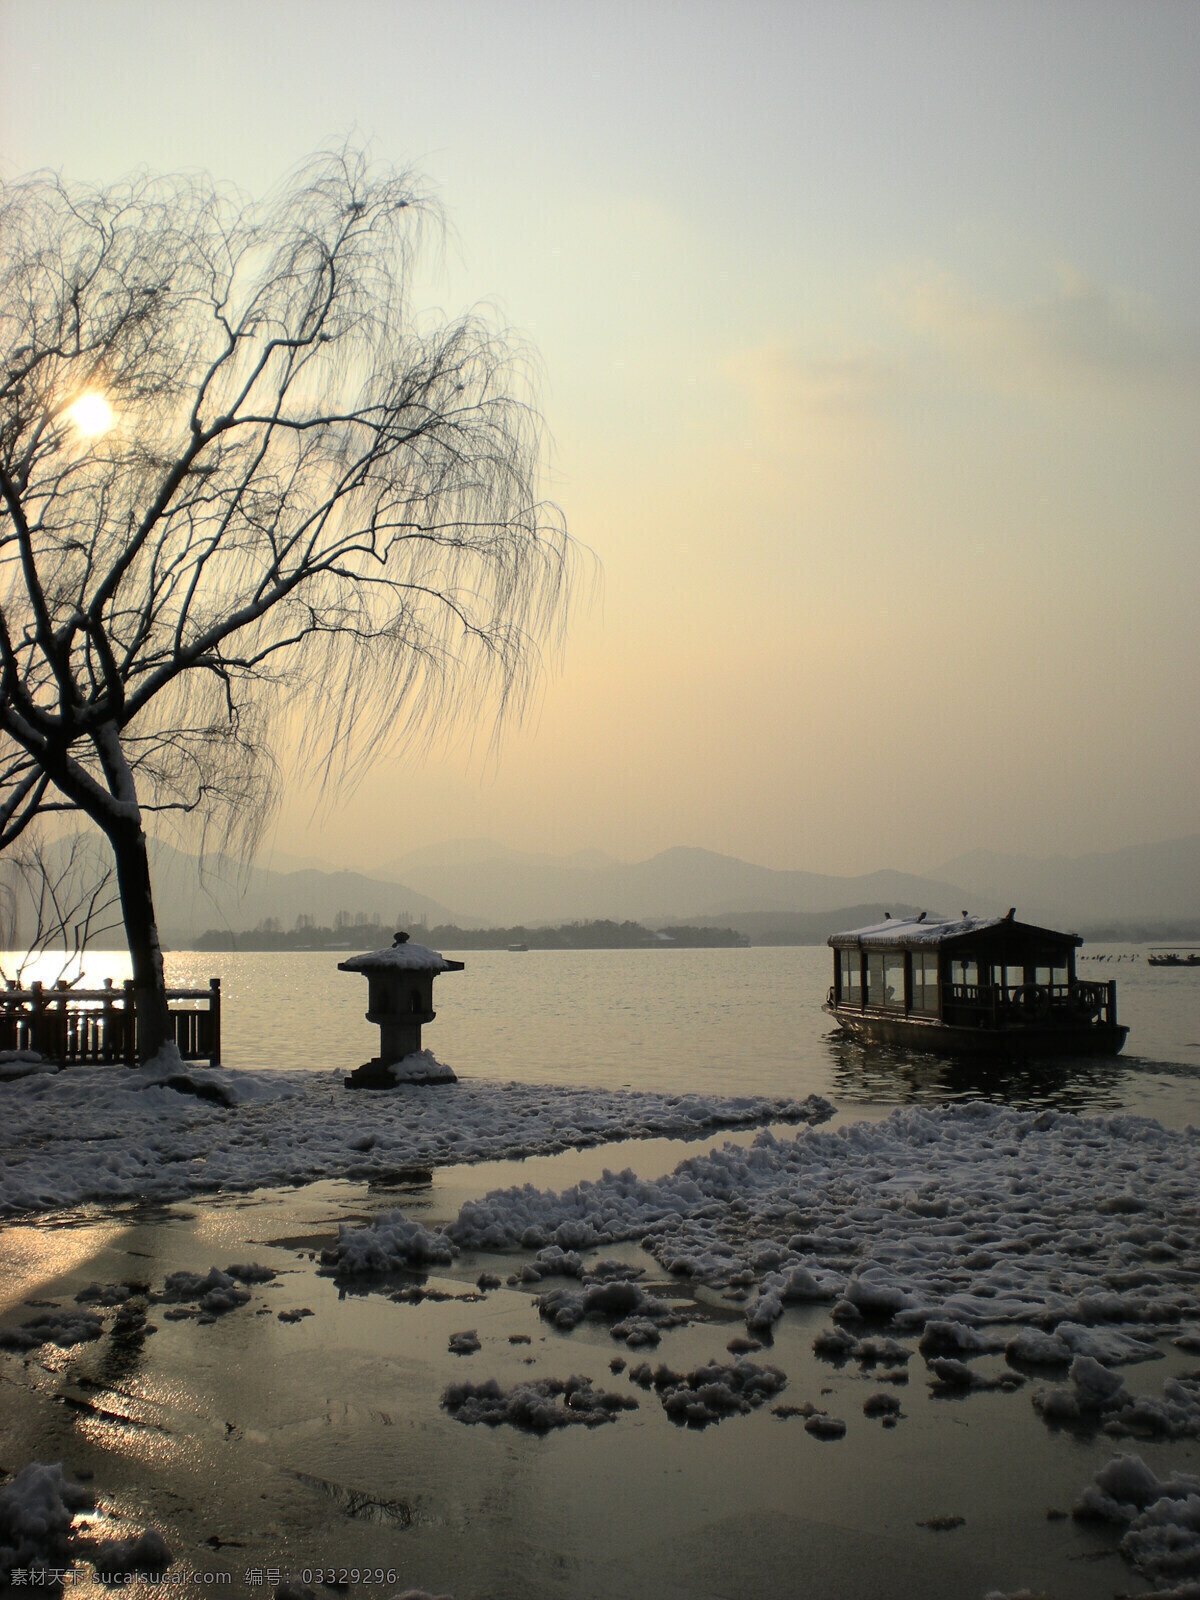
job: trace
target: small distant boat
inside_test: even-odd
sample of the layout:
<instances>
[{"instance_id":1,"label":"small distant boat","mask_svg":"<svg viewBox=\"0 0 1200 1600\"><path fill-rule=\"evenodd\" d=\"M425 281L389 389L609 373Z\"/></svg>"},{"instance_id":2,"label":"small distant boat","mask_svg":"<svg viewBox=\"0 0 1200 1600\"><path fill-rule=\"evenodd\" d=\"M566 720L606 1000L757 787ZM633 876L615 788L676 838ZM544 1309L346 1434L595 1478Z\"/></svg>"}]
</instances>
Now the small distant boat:
<instances>
[{"instance_id":1,"label":"small distant boat","mask_svg":"<svg viewBox=\"0 0 1200 1600\"><path fill-rule=\"evenodd\" d=\"M1200 954L1195 947L1153 947L1147 956L1147 964L1156 967L1187 968L1200 968Z\"/></svg>"},{"instance_id":2,"label":"small distant boat","mask_svg":"<svg viewBox=\"0 0 1200 1600\"><path fill-rule=\"evenodd\" d=\"M1074 954L1083 941L1079 936L1016 922L1013 910L1003 917L985 917L886 919L883 923L832 935L827 941L834 951L834 981L824 1006L844 1033L857 1040L952 1053L1072 1054L1085 1055L1117 1054L1129 1031L1117 1022L1115 981L1096 983L1077 978Z\"/></svg>"},{"instance_id":3,"label":"small distant boat","mask_svg":"<svg viewBox=\"0 0 1200 1600\"><path fill-rule=\"evenodd\" d=\"M508 952L527 952L529 947L525 942L517 942L507 945Z\"/></svg>"}]
</instances>

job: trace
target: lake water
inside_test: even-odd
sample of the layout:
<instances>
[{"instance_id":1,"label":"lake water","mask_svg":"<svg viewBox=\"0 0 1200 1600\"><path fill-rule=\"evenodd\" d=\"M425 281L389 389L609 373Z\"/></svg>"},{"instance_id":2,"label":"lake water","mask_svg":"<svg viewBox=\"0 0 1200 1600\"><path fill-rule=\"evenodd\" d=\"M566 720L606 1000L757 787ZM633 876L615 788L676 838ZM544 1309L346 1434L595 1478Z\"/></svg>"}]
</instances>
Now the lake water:
<instances>
[{"instance_id":1,"label":"lake water","mask_svg":"<svg viewBox=\"0 0 1200 1600\"><path fill-rule=\"evenodd\" d=\"M903 1103L934 1103L980 1096L1078 1110L1128 1109L1177 1127L1200 1119L1200 972L1149 967L1137 946L1097 945L1080 952L1081 976L1117 980L1119 1015L1131 1032L1120 1058L1004 1067L947 1061L915 1052L858 1047L840 1039L821 1009L831 978L831 953L823 947L637 951L460 952L466 970L441 976L435 986L436 1017L423 1042L462 1077L710 1093L824 1094L852 1115L869 1116ZM365 1021L367 982L336 969L345 952L218 954L179 952L167 956L168 981L180 987L205 986L212 975L222 978L224 1062L229 1066L323 1070L355 1065L377 1053L379 1030ZM126 975L127 965L118 955L89 956L89 981Z\"/></svg>"}]
</instances>

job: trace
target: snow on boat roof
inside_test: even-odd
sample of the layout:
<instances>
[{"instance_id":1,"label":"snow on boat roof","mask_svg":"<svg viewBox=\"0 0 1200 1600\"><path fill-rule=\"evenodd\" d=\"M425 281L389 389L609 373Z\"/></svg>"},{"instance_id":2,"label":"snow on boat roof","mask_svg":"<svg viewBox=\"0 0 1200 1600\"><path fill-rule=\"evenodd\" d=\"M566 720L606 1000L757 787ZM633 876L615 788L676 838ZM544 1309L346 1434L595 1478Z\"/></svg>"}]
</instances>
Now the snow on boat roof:
<instances>
[{"instance_id":1,"label":"snow on boat roof","mask_svg":"<svg viewBox=\"0 0 1200 1600\"><path fill-rule=\"evenodd\" d=\"M338 963L339 971L376 972L391 970L426 971L435 973L463 969L464 963L449 959L431 948L410 942L404 942L388 948L353 957Z\"/></svg>"},{"instance_id":2,"label":"snow on boat roof","mask_svg":"<svg viewBox=\"0 0 1200 1600\"><path fill-rule=\"evenodd\" d=\"M957 918L890 918L880 923L831 935L826 942L834 948L888 948L937 947L947 942L1004 928L1030 940L1053 941L1077 945L1083 942L1077 934L1060 932L1014 921L1011 913L1005 916L982 916L964 915Z\"/></svg>"}]
</instances>

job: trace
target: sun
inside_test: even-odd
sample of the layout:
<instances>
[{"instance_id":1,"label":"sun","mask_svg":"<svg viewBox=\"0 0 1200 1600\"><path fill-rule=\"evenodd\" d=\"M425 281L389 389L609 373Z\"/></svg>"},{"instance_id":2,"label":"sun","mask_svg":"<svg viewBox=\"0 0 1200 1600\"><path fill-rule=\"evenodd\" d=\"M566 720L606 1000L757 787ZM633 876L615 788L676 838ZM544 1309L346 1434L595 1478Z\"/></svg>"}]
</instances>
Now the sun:
<instances>
[{"instance_id":1,"label":"sun","mask_svg":"<svg viewBox=\"0 0 1200 1600\"><path fill-rule=\"evenodd\" d=\"M86 437L99 437L114 428L116 419L112 408L106 397L98 391L87 391L82 394L66 409L65 414L80 434Z\"/></svg>"}]
</instances>

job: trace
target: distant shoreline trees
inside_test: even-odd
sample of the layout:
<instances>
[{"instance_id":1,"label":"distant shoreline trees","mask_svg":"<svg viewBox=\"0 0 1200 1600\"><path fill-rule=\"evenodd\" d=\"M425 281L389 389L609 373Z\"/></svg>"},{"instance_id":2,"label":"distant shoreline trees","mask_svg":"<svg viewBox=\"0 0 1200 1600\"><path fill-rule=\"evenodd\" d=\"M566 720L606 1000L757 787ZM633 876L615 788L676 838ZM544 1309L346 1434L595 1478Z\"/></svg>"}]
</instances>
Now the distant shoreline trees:
<instances>
[{"instance_id":1,"label":"distant shoreline trees","mask_svg":"<svg viewBox=\"0 0 1200 1600\"><path fill-rule=\"evenodd\" d=\"M101 832L112 854L136 993L139 1055L148 1060L172 1036L144 823L151 814L249 857L275 802L286 745L332 791L397 742L483 711L498 725L523 710L540 671L543 647L562 638L578 559L560 512L538 495L543 431L524 350L480 317L418 318L411 304L413 262L439 214L410 174L377 173L353 150L316 158L267 204L246 203L199 177L138 177L108 189L73 187L46 173L0 186L0 851L75 812Z\"/></svg>"},{"instance_id":2,"label":"distant shoreline trees","mask_svg":"<svg viewBox=\"0 0 1200 1600\"><path fill-rule=\"evenodd\" d=\"M683 925L653 931L640 923L599 920L531 928L520 926L485 929L463 929L454 924L412 927L413 938L442 950L507 950L516 945L533 950L657 949L676 948L742 948L751 942L734 929ZM270 917L255 930L235 934L227 930L209 930L196 941L195 949L209 951L277 951L323 949L373 949L391 944L393 925L375 921L318 928L310 918L305 925L284 930Z\"/></svg>"}]
</instances>

